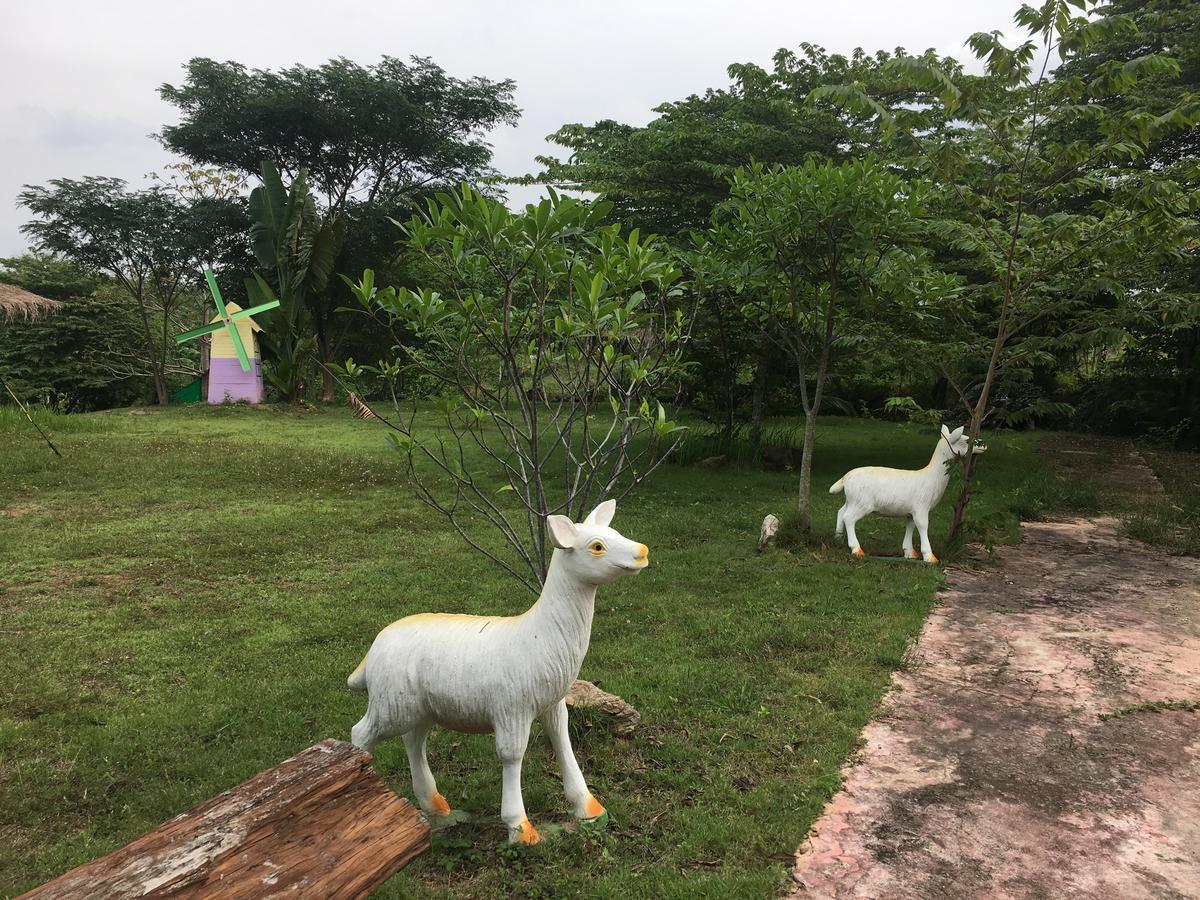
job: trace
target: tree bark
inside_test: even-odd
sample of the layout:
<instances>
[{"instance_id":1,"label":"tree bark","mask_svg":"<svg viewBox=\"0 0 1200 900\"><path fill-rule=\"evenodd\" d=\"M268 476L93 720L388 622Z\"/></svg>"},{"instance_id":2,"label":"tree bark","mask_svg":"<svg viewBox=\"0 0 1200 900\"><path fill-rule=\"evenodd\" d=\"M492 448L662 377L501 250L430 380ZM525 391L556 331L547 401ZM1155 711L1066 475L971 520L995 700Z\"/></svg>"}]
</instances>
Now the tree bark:
<instances>
[{"instance_id":1,"label":"tree bark","mask_svg":"<svg viewBox=\"0 0 1200 900\"><path fill-rule=\"evenodd\" d=\"M144 295L137 292L134 296L138 304L142 323L146 352L149 358L152 383L155 391L156 401L159 405L165 405L168 401L165 382L162 372L164 366L160 364L155 341L151 329ZM143 289L139 285L139 291Z\"/></svg>"},{"instance_id":2,"label":"tree bark","mask_svg":"<svg viewBox=\"0 0 1200 900\"><path fill-rule=\"evenodd\" d=\"M974 454L968 454L961 463L963 475L963 483L955 502L950 529L947 537L948 541L954 541L962 530L965 523L965 514L971 498L971 490L974 466Z\"/></svg>"},{"instance_id":3,"label":"tree bark","mask_svg":"<svg viewBox=\"0 0 1200 900\"><path fill-rule=\"evenodd\" d=\"M312 897L363 897L430 846L429 824L410 803L397 797L370 767L371 754L344 742L327 739L269 770L171 820L116 851L69 872L23 896L23 900L144 897L203 898L251 898L288 894Z\"/></svg>"},{"instance_id":4,"label":"tree bark","mask_svg":"<svg viewBox=\"0 0 1200 900\"><path fill-rule=\"evenodd\" d=\"M166 385L162 374L156 367L153 373L153 381L156 397L157 404L162 405L166 405L169 399L167 393Z\"/></svg>"},{"instance_id":5,"label":"tree bark","mask_svg":"<svg viewBox=\"0 0 1200 900\"><path fill-rule=\"evenodd\" d=\"M811 510L811 475L812 459L815 448L815 425L821 408L834 336L833 311L832 301L833 293L831 288L831 299L825 308L825 330L810 404L807 389L807 384L803 357L797 353L797 369L805 415L805 427L801 461L798 506L799 521L805 533L810 532L812 523ZM836 279L831 278L831 286L836 286Z\"/></svg>"},{"instance_id":6,"label":"tree bark","mask_svg":"<svg viewBox=\"0 0 1200 900\"><path fill-rule=\"evenodd\" d=\"M208 394L209 373L211 366L211 335L206 335L200 338L200 399L201 403L207 402ZM200 326L207 325L210 317L208 313L208 299L203 299L201 305L201 311Z\"/></svg>"},{"instance_id":7,"label":"tree bark","mask_svg":"<svg viewBox=\"0 0 1200 900\"><path fill-rule=\"evenodd\" d=\"M954 542L962 531L965 521L966 510L970 502L975 463L975 453L967 453L961 462L963 481L955 503L950 527L947 537L948 542ZM983 416L986 408L985 404L990 394L993 373L989 371L983 387L979 401L974 409L968 432L968 436L973 447L981 432Z\"/></svg>"},{"instance_id":8,"label":"tree bark","mask_svg":"<svg viewBox=\"0 0 1200 900\"><path fill-rule=\"evenodd\" d=\"M625 738L630 737L638 727L641 717L637 709L621 698L598 688L591 682L582 679L574 681L565 698L567 706L573 708L597 708L612 717L609 727L611 734L616 737Z\"/></svg>"},{"instance_id":9,"label":"tree bark","mask_svg":"<svg viewBox=\"0 0 1200 900\"><path fill-rule=\"evenodd\" d=\"M334 381L329 366L332 355L332 349L329 331L330 326L325 317L323 307L319 307L314 313L313 319L317 340L318 357L321 363L322 379L322 402L332 402L334 398Z\"/></svg>"},{"instance_id":10,"label":"tree bark","mask_svg":"<svg viewBox=\"0 0 1200 900\"><path fill-rule=\"evenodd\" d=\"M800 524L805 532L810 531L812 523L811 508L811 475L812 459L815 441L815 429L817 414L815 410L805 414L805 422L800 471L800 477L798 493L798 515Z\"/></svg>"}]
</instances>

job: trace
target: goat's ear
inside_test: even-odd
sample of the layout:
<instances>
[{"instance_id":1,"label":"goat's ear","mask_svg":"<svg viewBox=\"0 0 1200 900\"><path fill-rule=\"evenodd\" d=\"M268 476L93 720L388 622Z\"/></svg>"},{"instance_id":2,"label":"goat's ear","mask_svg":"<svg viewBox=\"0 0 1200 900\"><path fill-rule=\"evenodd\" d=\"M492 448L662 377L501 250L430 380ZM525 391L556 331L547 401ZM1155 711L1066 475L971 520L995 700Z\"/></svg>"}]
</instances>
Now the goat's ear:
<instances>
[{"instance_id":1,"label":"goat's ear","mask_svg":"<svg viewBox=\"0 0 1200 900\"><path fill-rule=\"evenodd\" d=\"M961 426L952 432L949 436L952 440L956 440L963 435L966 426Z\"/></svg>"},{"instance_id":2,"label":"goat's ear","mask_svg":"<svg viewBox=\"0 0 1200 900\"><path fill-rule=\"evenodd\" d=\"M577 530L575 525L568 517L560 515L552 515L547 517L547 523L554 546L560 549L573 549L577 536Z\"/></svg>"},{"instance_id":3,"label":"goat's ear","mask_svg":"<svg viewBox=\"0 0 1200 900\"><path fill-rule=\"evenodd\" d=\"M603 527L607 527L611 522L614 516L616 508L616 501L611 499L601 503L588 515L583 524Z\"/></svg>"},{"instance_id":4,"label":"goat's ear","mask_svg":"<svg viewBox=\"0 0 1200 900\"><path fill-rule=\"evenodd\" d=\"M946 437L950 437L950 431L947 425L943 424L941 427L941 434Z\"/></svg>"}]
</instances>

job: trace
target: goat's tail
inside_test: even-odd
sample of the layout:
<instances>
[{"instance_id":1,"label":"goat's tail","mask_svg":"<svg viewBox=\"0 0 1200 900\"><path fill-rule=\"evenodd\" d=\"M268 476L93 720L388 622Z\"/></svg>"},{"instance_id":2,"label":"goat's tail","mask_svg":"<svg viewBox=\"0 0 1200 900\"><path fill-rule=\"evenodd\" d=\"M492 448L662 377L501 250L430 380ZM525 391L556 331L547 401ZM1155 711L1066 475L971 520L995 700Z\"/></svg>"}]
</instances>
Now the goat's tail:
<instances>
[{"instance_id":1,"label":"goat's tail","mask_svg":"<svg viewBox=\"0 0 1200 900\"><path fill-rule=\"evenodd\" d=\"M367 662L367 658L366 655L354 671L349 675L347 682L349 689L355 691L365 691L367 687L365 672L365 667Z\"/></svg>"},{"instance_id":2,"label":"goat's tail","mask_svg":"<svg viewBox=\"0 0 1200 900\"><path fill-rule=\"evenodd\" d=\"M842 492L844 484L844 477L839 480L829 488L829 493L834 494Z\"/></svg>"}]
</instances>

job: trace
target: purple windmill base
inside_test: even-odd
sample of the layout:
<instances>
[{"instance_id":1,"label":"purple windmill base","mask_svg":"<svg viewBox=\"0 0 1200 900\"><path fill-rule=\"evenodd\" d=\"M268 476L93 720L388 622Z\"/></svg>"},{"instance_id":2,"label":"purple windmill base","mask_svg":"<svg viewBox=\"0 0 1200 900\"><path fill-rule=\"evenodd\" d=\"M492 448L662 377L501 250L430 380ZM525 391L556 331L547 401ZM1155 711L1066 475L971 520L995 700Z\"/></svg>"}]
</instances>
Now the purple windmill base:
<instances>
[{"instance_id":1,"label":"purple windmill base","mask_svg":"<svg viewBox=\"0 0 1200 900\"><path fill-rule=\"evenodd\" d=\"M207 401L211 404L244 401L252 403L261 403L263 399L263 380L260 361L256 359L251 359L251 370L247 372L242 370L239 360L235 358L215 358L210 360Z\"/></svg>"}]
</instances>

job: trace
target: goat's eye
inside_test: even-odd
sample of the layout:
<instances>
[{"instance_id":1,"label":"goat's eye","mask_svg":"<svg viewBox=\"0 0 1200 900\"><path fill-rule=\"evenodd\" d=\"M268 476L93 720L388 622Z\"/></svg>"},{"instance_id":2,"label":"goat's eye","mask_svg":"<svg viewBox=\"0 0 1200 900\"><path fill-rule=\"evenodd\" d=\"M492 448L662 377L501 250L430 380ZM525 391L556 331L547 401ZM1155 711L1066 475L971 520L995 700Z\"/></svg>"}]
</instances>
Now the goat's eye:
<instances>
[{"instance_id":1,"label":"goat's eye","mask_svg":"<svg viewBox=\"0 0 1200 900\"><path fill-rule=\"evenodd\" d=\"M599 541L596 541L592 543L590 548L592 552L596 554L600 554L604 552L605 548L603 543Z\"/></svg>"}]
</instances>

